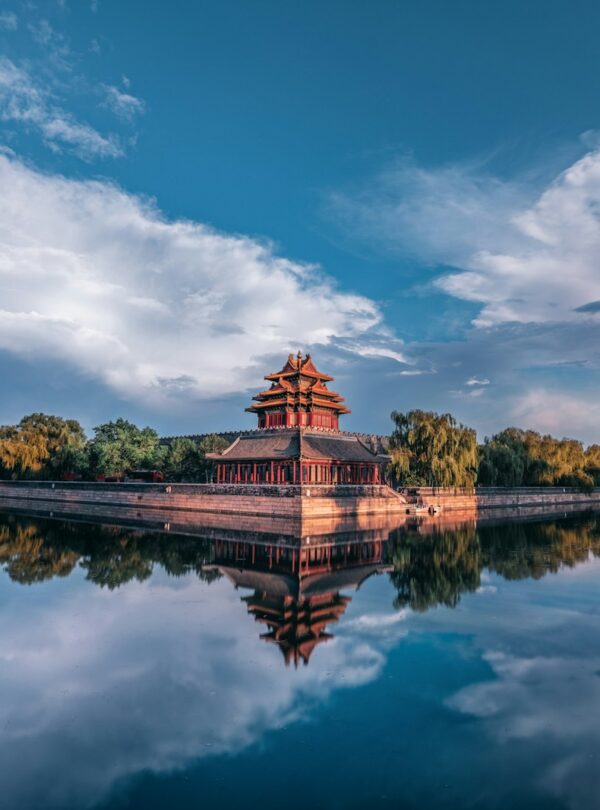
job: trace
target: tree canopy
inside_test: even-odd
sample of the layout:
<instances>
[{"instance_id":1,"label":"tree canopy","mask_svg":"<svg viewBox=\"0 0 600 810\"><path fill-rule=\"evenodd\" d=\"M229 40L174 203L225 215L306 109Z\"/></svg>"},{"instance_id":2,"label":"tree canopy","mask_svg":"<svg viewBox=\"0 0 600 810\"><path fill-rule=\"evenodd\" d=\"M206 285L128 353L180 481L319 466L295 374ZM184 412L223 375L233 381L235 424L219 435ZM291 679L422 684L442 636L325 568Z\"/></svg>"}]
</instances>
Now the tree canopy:
<instances>
[{"instance_id":1,"label":"tree canopy","mask_svg":"<svg viewBox=\"0 0 600 810\"><path fill-rule=\"evenodd\" d=\"M140 469L161 469L166 451L160 446L158 433L150 427L140 428L122 417L114 421L103 424L94 428L94 436L88 445L89 451L90 468L95 474L114 475L122 475L129 470Z\"/></svg>"},{"instance_id":2,"label":"tree canopy","mask_svg":"<svg viewBox=\"0 0 600 810\"><path fill-rule=\"evenodd\" d=\"M549 435L543 435L531 430L525 431L515 428L508 428L485 440L480 449L478 483L485 486L573 486L588 490L600 482L600 446L592 445L585 451L581 442L569 438L558 439Z\"/></svg>"},{"instance_id":3,"label":"tree canopy","mask_svg":"<svg viewBox=\"0 0 600 810\"><path fill-rule=\"evenodd\" d=\"M171 481L210 482L214 474L214 463L206 457L208 453L222 452L230 443L222 436L210 433L199 440L188 437L179 437L167 443L161 443L158 433L151 427L141 428L122 417L95 427L93 437L88 441L81 425L75 420L39 413L34 413L24 417L17 425L0 426L0 477L48 479L60 479L72 476L86 478L121 476L133 470L159 470Z\"/></svg>"},{"instance_id":4,"label":"tree canopy","mask_svg":"<svg viewBox=\"0 0 600 810\"><path fill-rule=\"evenodd\" d=\"M163 462L163 470L168 480L195 482L208 481L212 479L214 465L212 461L206 458L207 453L221 452L230 444L227 440L215 434L205 436L199 443L188 437L180 437L173 439L170 443Z\"/></svg>"},{"instance_id":5,"label":"tree canopy","mask_svg":"<svg viewBox=\"0 0 600 810\"><path fill-rule=\"evenodd\" d=\"M450 414L440 414L418 410L413 410L407 413L393 412L391 417L396 427L390 438L391 464L394 476L405 485L473 487L476 478L478 461L476 436L475 431L458 423Z\"/></svg>"}]
</instances>

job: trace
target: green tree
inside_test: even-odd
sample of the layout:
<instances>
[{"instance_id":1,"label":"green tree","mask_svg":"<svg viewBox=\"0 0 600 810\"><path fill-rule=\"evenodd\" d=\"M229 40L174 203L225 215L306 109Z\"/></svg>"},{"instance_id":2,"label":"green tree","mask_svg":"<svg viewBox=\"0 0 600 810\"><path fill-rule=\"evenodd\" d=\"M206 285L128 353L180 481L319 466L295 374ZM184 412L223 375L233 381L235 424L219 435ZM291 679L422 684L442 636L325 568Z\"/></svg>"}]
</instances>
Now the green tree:
<instances>
[{"instance_id":1,"label":"green tree","mask_svg":"<svg viewBox=\"0 0 600 810\"><path fill-rule=\"evenodd\" d=\"M163 467L165 449L160 447L158 433L150 427L140 428L125 419L120 418L94 428L94 437L88 444L90 467L94 474L121 475L132 469L154 469Z\"/></svg>"},{"instance_id":2,"label":"green tree","mask_svg":"<svg viewBox=\"0 0 600 810\"><path fill-rule=\"evenodd\" d=\"M172 440L169 444L164 457L163 468L165 475L169 480L184 482L210 482L214 474L214 461L205 457L209 453L221 452L229 446L229 442L218 434L206 435L199 443L190 437L179 437Z\"/></svg>"},{"instance_id":3,"label":"green tree","mask_svg":"<svg viewBox=\"0 0 600 810\"><path fill-rule=\"evenodd\" d=\"M202 475L203 455L197 442L190 438L184 437L178 437L170 442L165 455L163 465L163 472L168 479L174 481L180 481L193 482L201 480Z\"/></svg>"},{"instance_id":4,"label":"green tree","mask_svg":"<svg viewBox=\"0 0 600 810\"><path fill-rule=\"evenodd\" d=\"M394 476L405 485L453 486L472 487L475 481L478 463L477 444L475 431L458 423L450 414L440 414L418 410L414 410L405 414L394 411L391 416L396 427L390 439L391 465Z\"/></svg>"},{"instance_id":5,"label":"green tree","mask_svg":"<svg viewBox=\"0 0 600 810\"><path fill-rule=\"evenodd\" d=\"M480 448L480 459L478 475L478 483L484 486L499 486L516 487L522 484L525 467L525 455L508 444L497 443L486 438L484 443Z\"/></svg>"}]
</instances>

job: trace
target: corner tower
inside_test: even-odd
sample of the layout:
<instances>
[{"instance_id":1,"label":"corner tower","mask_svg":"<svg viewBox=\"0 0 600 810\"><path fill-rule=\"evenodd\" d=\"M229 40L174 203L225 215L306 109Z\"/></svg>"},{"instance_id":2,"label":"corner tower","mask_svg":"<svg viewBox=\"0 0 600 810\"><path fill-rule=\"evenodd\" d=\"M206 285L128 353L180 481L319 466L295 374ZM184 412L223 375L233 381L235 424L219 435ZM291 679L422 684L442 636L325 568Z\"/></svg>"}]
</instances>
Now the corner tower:
<instances>
[{"instance_id":1,"label":"corner tower","mask_svg":"<svg viewBox=\"0 0 600 810\"><path fill-rule=\"evenodd\" d=\"M333 381L334 378L317 370L309 353L304 358L299 351L296 356L290 354L284 367L278 372L266 375L264 379L271 382L271 386L253 397L254 402L245 410L258 415L258 429L280 427L317 427L339 431L339 415L351 412L343 403L344 399L339 394L328 389L327 383Z\"/></svg>"}]
</instances>

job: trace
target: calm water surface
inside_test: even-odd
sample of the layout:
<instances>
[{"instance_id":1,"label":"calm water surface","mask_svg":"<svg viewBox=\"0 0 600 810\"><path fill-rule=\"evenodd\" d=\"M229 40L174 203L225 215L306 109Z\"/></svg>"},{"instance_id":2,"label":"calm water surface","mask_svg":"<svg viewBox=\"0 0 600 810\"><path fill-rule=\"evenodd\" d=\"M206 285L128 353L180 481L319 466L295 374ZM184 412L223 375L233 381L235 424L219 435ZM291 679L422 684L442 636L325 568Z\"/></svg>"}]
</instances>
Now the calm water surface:
<instances>
[{"instance_id":1,"label":"calm water surface","mask_svg":"<svg viewBox=\"0 0 600 810\"><path fill-rule=\"evenodd\" d=\"M376 531L305 540L301 550L290 540L230 533L213 540L4 514L0 516L0 766L3 808L25 810L99 808L421 808L600 808L600 516L591 514L552 520L453 529Z\"/></svg>"}]
</instances>

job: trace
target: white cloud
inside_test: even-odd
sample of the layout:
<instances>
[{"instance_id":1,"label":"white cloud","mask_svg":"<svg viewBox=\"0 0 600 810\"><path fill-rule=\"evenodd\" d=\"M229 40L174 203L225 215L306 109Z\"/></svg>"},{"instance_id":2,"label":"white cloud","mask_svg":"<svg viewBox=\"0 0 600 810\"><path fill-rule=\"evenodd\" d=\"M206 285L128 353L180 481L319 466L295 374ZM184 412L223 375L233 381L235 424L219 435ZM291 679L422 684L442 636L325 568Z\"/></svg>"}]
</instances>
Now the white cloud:
<instances>
[{"instance_id":1,"label":"white cloud","mask_svg":"<svg viewBox=\"0 0 600 810\"><path fill-rule=\"evenodd\" d=\"M590 436L596 441L598 436L598 424L600 424L600 406L596 392L590 396L583 392L571 395L558 391L548 390L542 387L536 387L515 398L510 407L511 416L515 423L527 427L533 427L537 430L555 435L568 435L573 437Z\"/></svg>"},{"instance_id":2,"label":"white cloud","mask_svg":"<svg viewBox=\"0 0 600 810\"><path fill-rule=\"evenodd\" d=\"M9 12L8 11L0 13L0 30L6 30L13 31L18 28L18 20L17 15L13 12Z\"/></svg>"},{"instance_id":3,"label":"white cloud","mask_svg":"<svg viewBox=\"0 0 600 810\"><path fill-rule=\"evenodd\" d=\"M382 320L377 305L369 299L337 290L331 280L312 267L276 256L270 246L247 237L220 233L202 224L188 221L167 222L153 204L128 194L107 182L82 182L39 173L8 156L0 156L0 348L18 355L58 360L102 382L127 398L162 401L170 392L185 389L190 396L213 396L241 390L257 380L256 364L264 354L278 355L314 344L329 345L337 338L350 341L354 351L369 354L371 340L377 348L381 339L372 332Z\"/></svg>"},{"instance_id":4,"label":"white cloud","mask_svg":"<svg viewBox=\"0 0 600 810\"><path fill-rule=\"evenodd\" d=\"M47 19L39 19L34 15L34 21L29 23L27 27L33 40L39 47L43 55L40 65L45 69L51 69L63 75L70 73L74 69L74 64L77 60L71 50L70 44L65 35L55 29Z\"/></svg>"},{"instance_id":5,"label":"white cloud","mask_svg":"<svg viewBox=\"0 0 600 810\"><path fill-rule=\"evenodd\" d=\"M483 174L477 166L459 165L430 170L422 169L407 161L400 161L376 176L366 189L353 193L334 192L329 198L329 211L354 236L399 253L413 256L428 264L462 264L476 251L487 249L501 237L506 241L503 224L525 205L526 196L520 187Z\"/></svg>"},{"instance_id":6,"label":"white cloud","mask_svg":"<svg viewBox=\"0 0 600 810\"><path fill-rule=\"evenodd\" d=\"M17 66L8 58L0 57L0 120L7 122L12 121L39 132L49 146L58 150L66 148L85 158L100 157L116 157L122 155L122 148L116 139L112 136L105 137L90 126L77 121L71 114L54 104L48 93L36 84L26 70Z\"/></svg>"},{"instance_id":7,"label":"white cloud","mask_svg":"<svg viewBox=\"0 0 600 810\"><path fill-rule=\"evenodd\" d=\"M105 101L105 105L121 118L129 121L133 119L135 115L142 114L145 110L145 102L129 93L125 93L115 86L105 85L103 88L106 96Z\"/></svg>"},{"instance_id":8,"label":"white cloud","mask_svg":"<svg viewBox=\"0 0 600 810\"><path fill-rule=\"evenodd\" d=\"M486 386L490 384L490 381L486 378L479 379L475 377L468 379L465 384L468 386Z\"/></svg>"},{"instance_id":9,"label":"white cloud","mask_svg":"<svg viewBox=\"0 0 600 810\"><path fill-rule=\"evenodd\" d=\"M449 272L437 280L437 286L448 294L482 305L474 325L487 326L508 322L556 322L591 317L598 311L592 305L600 300L600 278L597 261L600 250L600 150L595 149L577 161L536 196L528 183L503 182L472 167L451 167L428 171L404 164L387 172L377 179L370 191L357 195L333 195L333 208L358 234L397 250L415 254L424 261L455 266L459 272Z\"/></svg>"}]
</instances>

